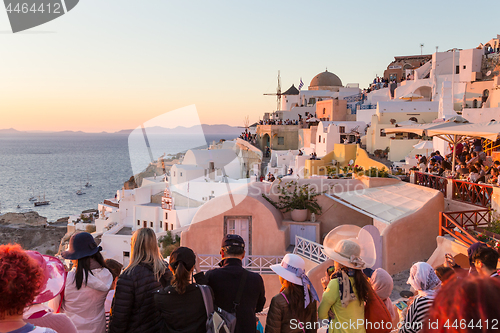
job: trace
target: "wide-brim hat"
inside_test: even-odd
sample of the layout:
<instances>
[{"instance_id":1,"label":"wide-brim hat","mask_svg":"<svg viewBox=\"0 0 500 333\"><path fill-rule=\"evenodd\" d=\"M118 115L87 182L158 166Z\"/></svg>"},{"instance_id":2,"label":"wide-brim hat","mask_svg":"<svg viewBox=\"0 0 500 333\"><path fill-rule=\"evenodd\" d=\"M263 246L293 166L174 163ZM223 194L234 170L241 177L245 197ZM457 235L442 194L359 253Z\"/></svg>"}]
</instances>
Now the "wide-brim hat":
<instances>
[{"instance_id":1,"label":"wide-brim hat","mask_svg":"<svg viewBox=\"0 0 500 333\"><path fill-rule=\"evenodd\" d=\"M60 294L65 286L66 278L65 270L64 266L60 260L54 257L47 255L43 255L35 251L26 251L28 255L38 263L42 269L44 274L44 278L40 292L33 301L34 304L44 303L51 300Z\"/></svg>"},{"instance_id":2,"label":"wide-brim hat","mask_svg":"<svg viewBox=\"0 0 500 333\"><path fill-rule=\"evenodd\" d=\"M86 232L81 232L72 235L69 242L69 250L61 253L61 256L66 259L73 260L77 260L86 257L91 256L102 250L102 247L97 245L94 238L90 233Z\"/></svg>"},{"instance_id":3,"label":"wide-brim hat","mask_svg":"<svg viewBox=\"0 0 500 333\"><path fill-rule=\"evenodd\" d=\"M333 260L347 267L355 269L362 269L374 267L376 260L376 254L375 245L372 237L369 232L355 225L342 225L330 231L324 239L322 252Z\"/></svg>"},{"instance_id":4,"label":"wide-brim hat","mask_svg":"<svg viewBox=\"0 0 500 333\"><path fill-rule=\"evenodd\" d=\"M295 254L286 254L280 264L271 265L270 267L276 274L280 276L284 279L292 283L302 286L303 284L302 278L292 271L287 269L286 267L292 267L292 270L298 271L300 269L304 272L305 264L303 259L299 256Z\"/></svg>"}]
</instances>

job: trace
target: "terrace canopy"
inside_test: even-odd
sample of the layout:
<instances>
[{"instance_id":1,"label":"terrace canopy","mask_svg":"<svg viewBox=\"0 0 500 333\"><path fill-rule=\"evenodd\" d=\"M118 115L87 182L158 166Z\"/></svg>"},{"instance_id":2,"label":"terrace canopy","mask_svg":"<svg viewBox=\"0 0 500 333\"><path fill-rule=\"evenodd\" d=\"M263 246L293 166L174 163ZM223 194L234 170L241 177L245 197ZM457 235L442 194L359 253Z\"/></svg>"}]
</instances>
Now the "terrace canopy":
<instances>
[{"instance_id":1,"label":"terrace canopy","mask_svg":"<svg viewBox=\"0 0 500 333\"><path fill-rule=\"evenodd\" d=\"M421 136L425 135L433 137L434 136L438 137L454 146L452 158L452 171L455 167L455 154L456 150L455 148L457 144L474 138L483 137L477 133L474 129L479 129L486 126L484 123L480 124L469 124L467 120L458 116L450 119L444 122L439 122L392 128L386 128L385 132L389 134L394 133L408 132L417 134ZM491 131L495 130L492 126L488 135L492 136ZM461 135L456 131L462 128ZM500 128L500 122L498 127Z\"/></svg>"}]
</instances>

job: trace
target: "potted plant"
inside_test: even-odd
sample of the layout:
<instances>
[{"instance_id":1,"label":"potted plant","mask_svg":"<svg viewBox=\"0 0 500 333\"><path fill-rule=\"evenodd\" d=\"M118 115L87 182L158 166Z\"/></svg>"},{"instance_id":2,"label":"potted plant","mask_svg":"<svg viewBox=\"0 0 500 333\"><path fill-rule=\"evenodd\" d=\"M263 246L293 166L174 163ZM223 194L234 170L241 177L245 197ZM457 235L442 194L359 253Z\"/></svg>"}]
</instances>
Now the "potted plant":
<instances>
[{"instance_id":1,"label":"potted plant","mask_svg":"<svg viewBox=\"0 0 500 333\"><path fill-rule=\"evenodd\" d=\"M277 187L279 194L279 200L277 203L264 194L261 195L276 208L285 212L291 212L292 220L299 222L304 222L307 218L308 212L314 213L316 215L321 214L322 210L320 205L317 202L316 197L324 193L325 192L318 192L314 189L310 188L309 184L299 185L297 181L289 181L282 186L280 182Z\"/></svg>"}]
</instances>

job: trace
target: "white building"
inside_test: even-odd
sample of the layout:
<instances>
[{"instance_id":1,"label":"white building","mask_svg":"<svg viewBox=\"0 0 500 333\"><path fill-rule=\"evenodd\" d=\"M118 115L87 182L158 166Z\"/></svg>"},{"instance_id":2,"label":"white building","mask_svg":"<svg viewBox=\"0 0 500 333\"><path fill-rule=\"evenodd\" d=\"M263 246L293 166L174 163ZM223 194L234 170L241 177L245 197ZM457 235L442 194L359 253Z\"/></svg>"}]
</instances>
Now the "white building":
<instances>
[{"instance_id":1,"label":"white building","mask_svg":"<svg viewBox=\"0 0 500 333\"><path fill-rule=\"evenodd\" d=\"M361 121L323 121L318 124L318 128L316 134L315 150L318 157L320 158L326 155L334 149L334 144L344 143L346 139L349 143L354 143L360 135L364 135L365 131L366 123Z\"/></svg>"},{"instance_id":2,"label":"white building","mask_svg":"<svg viewBox=\"0 0 500 333\"><path fill-rule=\"evenodd\" d=\"M136 230L145 227L153 229L159 237L166 235L167 231L178 234L191 223L194 216L201 206L213 198L231 193L245 194L249 183L256 180L256 175L249 176L250 172L260 168L262 153L244 141L239 139L234 141L227 141L213 146L209 149L191 150L186 153L181 164L173 165L170 171L170 176L164 177L160 176L143 179L141 187L130 190L118 190L115 198L105 200L98 205L100 216L95 222L97 235L101 234L101 245L105 256L127 264L130 256L130 241L132 233ZM229 205L235 205L239 202L230 202Z\"/></svg>"}]
</instances>

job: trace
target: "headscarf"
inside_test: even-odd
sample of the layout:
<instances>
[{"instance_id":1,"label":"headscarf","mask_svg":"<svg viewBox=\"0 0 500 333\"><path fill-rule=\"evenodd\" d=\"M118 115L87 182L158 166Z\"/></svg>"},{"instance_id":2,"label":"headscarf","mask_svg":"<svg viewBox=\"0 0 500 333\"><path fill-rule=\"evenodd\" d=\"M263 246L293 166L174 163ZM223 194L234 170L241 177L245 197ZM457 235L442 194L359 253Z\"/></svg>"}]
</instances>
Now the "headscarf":
<instances>
[{"instance_id":1,"label":"headscarf","mask_svg":"<svg viewBox=\"0 0 500 333\"><path fill-rule=\"evenodd\" d=\"M372 287L377 294L382 300L386 306L392 318L395 317L394 307L390 299L391 294L393 289L393 280L389 273L381 268L377 268L373 273L370 279L370 284L371 282Z\"/></svg>"},{"instance_id":2,"label":"headscarf","mask_svg":"<svg viewBox=\"0 0 500 333\"><path fill-rule=\"evenodd\" d=\"M354 277L355 273L354 269L349 268L347 272L343 269L340 270L333 274L333 278L337 278L339 285L339 291L341 303L342 307L347 307L350 302L356 300L357 298L356 294L355 294L349 277Z\"/></svg>"},{"instance_id":3,"label":"headscarf","mask_svg":"<svg viewBox=\"0 0 500 333\"><path fill-rule=\"evenodd\" d=\"M410 275L407 282L409 284L416 290L418 291L419 296L428 297L426 298L434 299L437 289L441 284L441 282L435 273L434 269L428 263L422 262L417 262L411 267L410 271Z\"/></svg>"},{"instance_id":4,"label":"headscarf","mask_svg":"<svg viewBox=\"0 0 500 333\"><path fill-rule=\"evenodd\" d=\"M288 271L293 273L301 279L304 292L304 308L307 308L311 301L310 296L311 293L312 299L319 302L319 298L315 289L310 280L303 269L291 266L286 263L287 262L282 261L280 266Z\"/></svg>"},{"instance_id":5,"label":"headscarf","mask_svg":"<svg viewBox=\"0 0 500 333\"><path fill-rule=\"evenodd\" d=\"M474 254L479 248L483 247L487 247L487 245L485 243L481 242L477 242L473 244L467 249L470 267L475 267L473 262L472 259Z\"/></svg>"}]
</instances>

